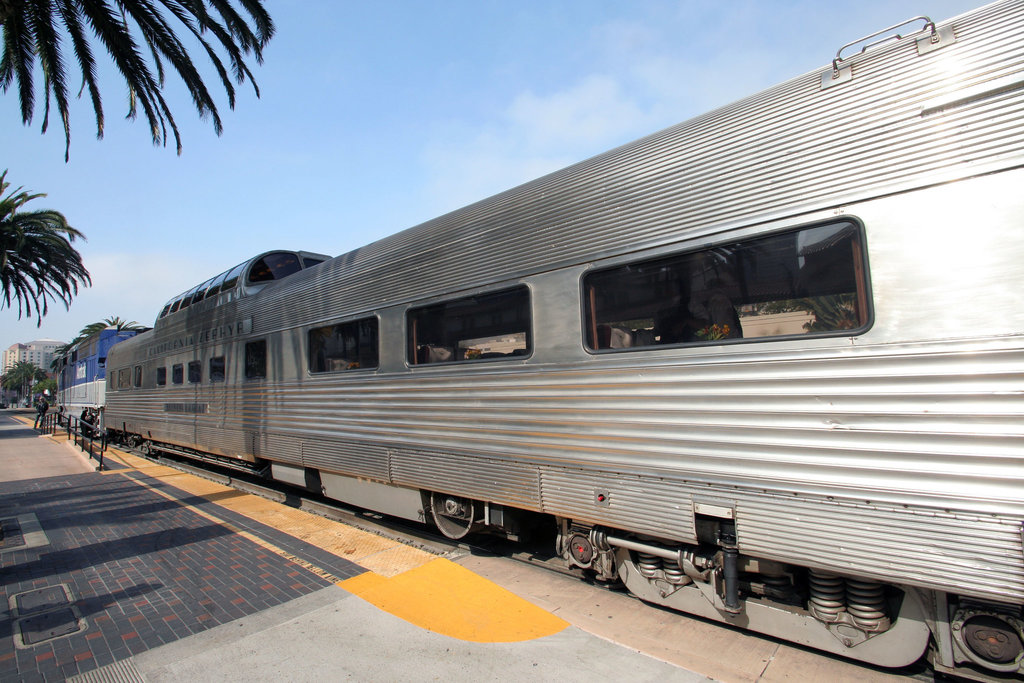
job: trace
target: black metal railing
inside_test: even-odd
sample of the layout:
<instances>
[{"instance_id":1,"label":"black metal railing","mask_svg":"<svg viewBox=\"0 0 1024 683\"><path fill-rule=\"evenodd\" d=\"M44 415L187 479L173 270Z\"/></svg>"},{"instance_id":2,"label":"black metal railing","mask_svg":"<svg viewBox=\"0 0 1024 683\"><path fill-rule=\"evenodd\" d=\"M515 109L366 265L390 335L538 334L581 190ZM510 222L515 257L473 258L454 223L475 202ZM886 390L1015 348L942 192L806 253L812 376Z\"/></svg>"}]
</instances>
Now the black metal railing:
<instances>
[{"instance_id":1,"label":"black metal railing","mask_svg":"<svg viewBox=\"0 0 1024 683\"><path fill-rule=\"evenodd\" d=\"M35 427L41 434L55 435L59 432L65 432L68 440L74 439L75 444L92 459L97 459L99 471L104 469L104 455L107 445L105 431L97 429L91 422L73 416L56 413L47 413L37 420Z\"/></svg>"}]
</instances>

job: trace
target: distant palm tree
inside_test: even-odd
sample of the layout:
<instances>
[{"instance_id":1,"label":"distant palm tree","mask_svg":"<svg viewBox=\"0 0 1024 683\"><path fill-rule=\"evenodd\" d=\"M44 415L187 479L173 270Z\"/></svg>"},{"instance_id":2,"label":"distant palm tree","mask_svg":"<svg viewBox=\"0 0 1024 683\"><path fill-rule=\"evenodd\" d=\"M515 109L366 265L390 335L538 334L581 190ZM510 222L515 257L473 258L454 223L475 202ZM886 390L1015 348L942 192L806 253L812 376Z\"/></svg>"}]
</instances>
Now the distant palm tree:
<instances>
[{"instance_id":1,"label":"distant palm tree","mask_svg":"<svg viewBox=\"0 0 1024 683\"><path fill-rule=\"evenodd\" d=\"M63 344L54 349L50 365L50 372L56 374L60 373L66 355L77 341L77 339L67 344Z\"/></svg>"},{"instance_id":2,"label":"distant palm tree","mask_svg":"<svg viewBox=\"0 0 1024 683\"><path fill-rule=\"evenodd\" d=\"M50 368L52 372L59 372L63 364L64 357L68 355L76 345L98 332L111 328L118 330L125 330L142 332L151 329L139 324L135 321L126 321L117 316L113 316L102 321L93 323L84 327L74 339L55 348Z\"/></svg>"},{"instance_id":3,"label":"distant palm tree","mask_svg":"<svg viewBox=\"0 0 1024 683\"><path fill-rule=\"evenodd\" d=\"M148 329L134 321L125 321L115 316L106 319L102 321L93 323L82 328L77 339L84 339L96 333L109 328L113 328L117 330L143 331Z\"/></svg>"},{"instance_id":4,"label":"distant palm tree","mask_svg":"<svg viewBox=\"0 0 1024 683\"><path fill-rule=\"evenodd\" d=\"M19 211L29 202L46 194L29 194L18 188L5 197L4 193L10 185L5 181L7 170L0 174L0 285L2 289L0 308L11 307L13 301L18 309L18 315L38 316L38 326L47 312L49 299L61 301L68 308L80 285L91 286L91 280L78 251L70 245L75 238L85 239L84 235L70 225L62 214L53 210Z\"/></svg>"},{"instance_id":5,"label":"distant palm tree","mask_svg":"<svg viewBox=\"0 0 1024 683\"><path fill-rule=\"evenodd\" d=\"M262 49L274 34L274 25L261 0L237 0L248 19L238 13L230 0L61 0L0 0L0 24L3 28L3 51L0 63L0 86L5 92L16 80L24 124L32 122L35 92L33 75L36 57L40 62L46 99L42 131L47 132L51 95L64 126L67 160L70 143L67 60L63 52L63 43L69 39L82 74L81 91L88 90L96 116L98 138L103 137L104 117L96 76L96 63L88 35L92 32L111 58L128 85L128 118L135 119L140 105L147 119L154 144L166 144L168 125L181 152L180 134L163 94L165 61L180 75L201 118L211 117L218 136L222 131L222 123L214 101L171 23L191 34L213 64L226 91L231 109L235 103L234 81L242 84L248 76L258 97L260 92L243 57L252 53L259 64L263 61ZM222 47L230 64L228 69L207 38L212 35ZM135 36L140 34L153 63L146 62Z\"/></svg>"},{"instance_id":6,"label":"distant palm tree","mask_svg":"<svg viewBox=\"0 0 1024 683\"><path fill-rule=\"evenodd\" d=\"M20 397L23 398L29 394L31 386L35 383L47 378L46 372L32 363L27 361L18 361L1 377L0 381L5 389L18 391Z\"/></svg>"}]
</instances>

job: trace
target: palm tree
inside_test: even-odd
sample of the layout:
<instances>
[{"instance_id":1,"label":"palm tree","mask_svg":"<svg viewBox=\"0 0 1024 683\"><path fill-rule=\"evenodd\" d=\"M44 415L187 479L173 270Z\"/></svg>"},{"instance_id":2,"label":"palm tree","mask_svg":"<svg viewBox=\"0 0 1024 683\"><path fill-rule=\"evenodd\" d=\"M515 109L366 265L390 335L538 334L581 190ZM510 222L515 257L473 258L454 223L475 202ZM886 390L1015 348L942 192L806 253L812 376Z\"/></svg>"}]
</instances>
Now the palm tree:
<instances>
[{"instance_id":1,"label":"palm tree","mask_svg":"<svg viewBox=\"0 0 1024 683\"><path fill-rule=\"evenodd\" d=\"M67 309L80 284L90 286L91 280L78 251L70 245L75 238L85 239L83 234L69 225L63 214L53 210L19 211L24 205L45 194L29 194L18 188L5 197L3 196L8 187L5 170L0 176L0 285L2 289L0 308L11 307L13 300L18 309L18 315L38 316L38 326L47 312L49 299L62 301Z\"/></svg>"},{"instance_id":2,"label":"palm tree","mask_svg":"<svg viewBox=\"0 0 1024 683\"><path fill-rule=\"evenodd\" d=\"M54 350L50 366L50 372L54 374L59 374L64 364L65 357L67 354L78 340L77 338L70 343L60 345Z\"/></svg>"},{"instance_id":3,"label":"palm tree","mask_svg":"<svg viewBox=\"0 0 1024 683\"><path fill-rule=\"evenodd\" d=\"M94 334L110 328L141 332L150 329L133 321L125 321L118 316L114 316L101 321L92 323L84 327L74 339L55 348L50 368L51 372L58 373L63 365L64 358L73 350L76 345L84 341Z\"/></svg>"},{"instance_id":4,"label":"palm tree","mask_svg":"<svg viewBox=\"0 0 1024 683\"><path fill-rule=\"evenodd\" d=\"M260 92L243 57L252 53L258 64L263 62L262 50L274 33L274 25L261 0L237 0L248 20L236 11L230 0L81 0L0 0L0 24L3 28L3 53L0 62L0 86L5 92L16 80L23 121L27 126L33 117L35 92L33 74L37 56L41 67L46 99L42 129L46 133L52 96L65 130L67 161L70 143L68 76L65 71L64 41L69 40L82 73L81 91L88 90L96 116L98 138L103 137L104 117L96 76L96 64L88 34L94 34L126 81L129 96L128 118L135 119L140 106L145 114L154 144L166 144L169 125L180 155L181 141L178 129L163 94L165 61L178 73L187 88L201 118L210 117L218 136L222 131L222 124L216 105L172 24L192 35L213 64L226 91L230 108L235 108L234 80L240 84L249 78L258 97ZM226 52L229 68L207 39L211 34ZM145 60L136 38L140 34L153 62Z\"/></svg>"},{"instance_id":5,"label":"palm tree","mask_svg":"<svg viewBox=\"0 0 1024 683\"><path fill-rule=\"evenodd\" d=\"M77 339L79 340L84 339L96 333L109 328L113 328L117 330L142 331L148 329L134 321L126 321L121 319L117 316L113 316L102 321L93 323L82 328Z\"/></svg>"},{"instance_id":6,"label":"palm tree","mask_svg":"<svg viewBox=\"0 0 1024 683\"><path fill-rule=\"evenodd\" d=\"M47 373L32 363L27 361L19 361L12 366L2 377L2 387L9 390L17 390L21 399L29 394L29 390L33 384L47 378Z\"/></svg>"}]
</instances>

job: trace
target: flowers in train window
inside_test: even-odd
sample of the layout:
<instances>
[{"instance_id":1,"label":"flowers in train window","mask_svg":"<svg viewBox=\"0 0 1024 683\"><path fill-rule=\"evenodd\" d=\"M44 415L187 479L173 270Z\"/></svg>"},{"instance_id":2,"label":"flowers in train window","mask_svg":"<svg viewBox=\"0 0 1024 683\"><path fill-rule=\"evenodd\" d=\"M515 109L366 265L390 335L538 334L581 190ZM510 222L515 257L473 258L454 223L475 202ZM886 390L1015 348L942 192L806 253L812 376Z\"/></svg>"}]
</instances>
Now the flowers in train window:
<instances>
[{"instance_id":1,"label":"flowers in train window","mask_svg":"<svg viewBox=\"0 0 1024 683\"><path fill-rule=\"evenodd\" d=\"M696 336L702 340L715 340L728 338L730 333L730 327L727 323L722 325L716 324L711 324L696 331Z\"/></svg>"}]
</instances>

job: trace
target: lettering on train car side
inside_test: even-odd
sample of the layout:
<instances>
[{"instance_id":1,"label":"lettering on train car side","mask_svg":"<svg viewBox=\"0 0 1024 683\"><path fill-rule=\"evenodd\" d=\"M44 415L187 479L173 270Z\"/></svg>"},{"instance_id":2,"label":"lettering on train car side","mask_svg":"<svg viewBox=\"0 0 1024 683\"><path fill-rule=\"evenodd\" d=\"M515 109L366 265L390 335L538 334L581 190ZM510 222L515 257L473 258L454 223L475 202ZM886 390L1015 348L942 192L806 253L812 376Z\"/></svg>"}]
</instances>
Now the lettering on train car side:
<instances>
[{"instance_id":1,"label":"lettering on train car side","mask_svg":"<svg viewBox=\"0 0 1024 683\"><path fill-rule=\"evenodd\" d=\"M193 414L203 414L207 413L208 404L204 403L164 403L164 411L168 413Z\"/></svg>"},{"instance_id":2,"label":"lettering on train car side","mask_svg":"<svg viewBox=\"0 0 1024 683\"><path fill-rule=\"evenodd\" d=\"M247 319L202 330L196 333L187 334L148 348L147 353L148 357L157 356L183 348L235 337L251 333L252 329L252 318Z\"/></svg>"}]
</instances>

